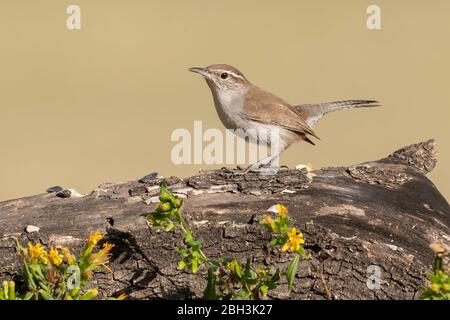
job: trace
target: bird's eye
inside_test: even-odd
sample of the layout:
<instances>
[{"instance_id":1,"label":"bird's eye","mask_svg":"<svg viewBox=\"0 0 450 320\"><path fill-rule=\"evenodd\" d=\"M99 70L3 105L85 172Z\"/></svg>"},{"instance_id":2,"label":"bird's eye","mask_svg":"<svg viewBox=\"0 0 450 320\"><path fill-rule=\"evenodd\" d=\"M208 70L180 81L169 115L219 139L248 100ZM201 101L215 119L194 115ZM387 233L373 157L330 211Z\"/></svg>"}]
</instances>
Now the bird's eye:
<instances>
[{"instance_id":1,"label":"bird's eye","mask_svg":"<svg viewBox=\"0 0 450 320\"><path fill-rule=\"evenodd\" d=\"M226 73L222 73L221 76L222 79L227 79L228 78L228 74Z\"/></svg>"}]
</instances>

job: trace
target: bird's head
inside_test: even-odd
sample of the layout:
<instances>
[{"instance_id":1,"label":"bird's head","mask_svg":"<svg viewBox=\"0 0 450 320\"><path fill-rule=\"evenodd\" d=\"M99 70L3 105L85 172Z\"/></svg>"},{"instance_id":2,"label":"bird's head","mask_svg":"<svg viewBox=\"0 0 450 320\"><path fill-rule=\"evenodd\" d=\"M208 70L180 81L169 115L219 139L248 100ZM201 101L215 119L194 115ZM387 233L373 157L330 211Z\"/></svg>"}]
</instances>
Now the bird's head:
<instances>
[{"instance_id":1,"label":"bird's head","mask_svg":"<svg viewBox=\"0 0 450 320\"><path fill-rule=\"evenodd\" d=\"M224 93L239 92L246 91L250 83L240 71L236 68L232 66L224 64L215 64L204 68L196 67L190 68L189 71L200 74L204 77L214 95L216 93L220 95Z\"/></svg>"}]
</instances>

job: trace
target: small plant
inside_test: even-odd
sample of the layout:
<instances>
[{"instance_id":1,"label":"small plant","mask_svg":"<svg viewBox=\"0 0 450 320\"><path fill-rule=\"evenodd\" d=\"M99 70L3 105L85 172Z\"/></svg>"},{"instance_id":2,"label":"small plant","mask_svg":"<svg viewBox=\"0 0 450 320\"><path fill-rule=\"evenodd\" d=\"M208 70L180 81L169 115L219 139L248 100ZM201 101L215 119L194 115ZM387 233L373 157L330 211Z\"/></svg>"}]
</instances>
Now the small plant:
<instances>
[{"instance_id":1,"label":"small plant","mask_svg":"<svg viewBox=\"0 0 450 320\"><path fill-rule=\"evenodd\" d=\"M29 242L25 249L16 241L17 249L22 259L23 265L24 293L16 293L15 283L12 281L3 281L3 287L0 291L0 300L38 300L42 299L47 300L93 300L98 294L98 290L94 288L88 289L88 283L92 279L94 271L103 268L110 270L107 265L111 256L110 252L114 245L106 242L99 251L94 251L95 246L104 237L99 231L91 233L78 259L72 254L68 248L62 247L61 251L51 246L48 251L39 243L33 244ZM108 298L114 300L122 300L126 297L122 295L117 298Z\"/></svg>"},{"instance_id":2,"label":"small plant","mask_svg":"<svg viewBox=\"0 0 450 320\"><path fill-rule=\"evenodd\" d=\"M441 245L436 243L430 245L431 249L435 252L434 268L433 272L428 277L430 283L430 287L424 287L423 300L450 300L450 281L449 268L450 252Z\"/></svg>"},{"instance_id":3,"label":"small plant","mask_svg":"<svg viewBox=\"0 0 450 320\"><path fill-rule=\"evenodd\" d=\"M289 264L285 272L288 283L289 289L291 289L297 271L300 258L305 258L306 254L302 245L304 244L303 234L301 232L297 232L297 228L289 228L289 220L287 208L282 205L278 204L268 210L278 213L274 220L268 213L264 214L263 220L259 223L277 236L271 240L269 244L270 247L279 246L283 245L281 251L284 252L288 250L294 253L294 258Z\"/></svg>"},{"instance_id":4,"label":"small plant","mask_svg":"<svg viewBox=\"0 0 450 320\"><path fill-rule=\"evenodd\" d=\"M175 249L181 257L178 263L178 270L188 269L195 274L204 265L208 265L208 279L204 294L204 299L266 299L269 290L275 289L279 284L282 272L277 268L274 272L267 267L261 266L253 266L249 260L242 264L234 258L225 258L213 259L206 256L201 247L201 242L197 240L194 233L185 222L181 212L183 201L169 192L166 184L162 183L160 187L160 201L155 210L147 215L148 227L168 231L178 227L183 233L183 246ZM306 256L303 246L304 242L303 235L294 228L289 228L289 220L286 206L279 204L269 209L277 214L274 220L269 214L265 214L260 224L277 236L269 243L269 247L281 246L281 252L289 251L294 253L294 257L283 273L287 279L289 289L292 288L300 259Z\"/></svg>"}]
</instances>

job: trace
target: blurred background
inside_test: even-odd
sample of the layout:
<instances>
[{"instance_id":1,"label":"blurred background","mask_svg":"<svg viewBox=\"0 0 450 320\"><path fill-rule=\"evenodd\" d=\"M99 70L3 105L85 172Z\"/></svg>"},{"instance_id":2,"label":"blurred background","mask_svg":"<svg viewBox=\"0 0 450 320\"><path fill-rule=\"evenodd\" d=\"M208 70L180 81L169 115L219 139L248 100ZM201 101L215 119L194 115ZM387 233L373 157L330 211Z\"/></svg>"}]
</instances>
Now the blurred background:
<instances>
[{"instance_id":1,"label":"blurred background","mask_svg":"<svg viewBox=\"0 0 450 320\"><path fill-rule=\"evenodd\" d=\"M105 0L46 1L0 0L0 7L0 122L0 201L43 192L50 186L59 185L88 193L102 182L131 180L155 171L165 176L189 177L201 169L218 168L222 165L173 165L170 152L175 144L169 138L175 128L193 129L193 120L203 120L203 128L223 128L216 114L209 89L200 77L187 71L190 66L204 66L215 63L226 63L236 66L255 84L282 97L292 104L311 103L350 99L377 99L383 104L382 108L347 110L330 114L321 120L315 130L322 140L313 146L303 143L295 144L282 155L281 163L291 167L301 163L312 163L314 168L355 164L384 157L398 148L431 138L436 138L439 155L437 167L429 176L447 199L450 194L449 144L450 93L448 80L450 69L450 43L449 38L450 0L420 1L405 0L285 1L134 0L124 1ZM366 26L367 8L372 3L381 7L382 30L369 31ZM66 9L71 3L81 7L81 30L68 30Z\"/></svg>"}]
</instances>

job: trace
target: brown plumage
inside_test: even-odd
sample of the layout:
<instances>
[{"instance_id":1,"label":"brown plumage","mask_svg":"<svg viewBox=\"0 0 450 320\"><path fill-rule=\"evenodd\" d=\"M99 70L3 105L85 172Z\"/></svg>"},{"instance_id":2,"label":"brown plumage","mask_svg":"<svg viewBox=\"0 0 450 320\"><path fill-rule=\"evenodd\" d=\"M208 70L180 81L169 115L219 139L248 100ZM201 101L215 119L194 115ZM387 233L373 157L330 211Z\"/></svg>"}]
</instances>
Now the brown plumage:
<instances>
[{"instance_id":1,"label":"brown plumage","mask_svg":"<svg viewBox=\"0 0 450 320\"><path fill-rule=\"evenodd\" d=\"M254 121L260 122L265 124L276 125L302 135L310 135L318 139L318 137L310 126L306 122L302 114L289 104L282 99L255 86L251 86L247 92L244 102L244 107L243 111L246 117Z\"/></svg>"}]
</instances>

